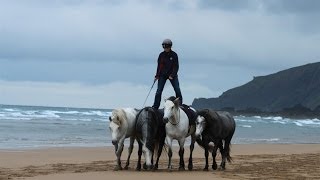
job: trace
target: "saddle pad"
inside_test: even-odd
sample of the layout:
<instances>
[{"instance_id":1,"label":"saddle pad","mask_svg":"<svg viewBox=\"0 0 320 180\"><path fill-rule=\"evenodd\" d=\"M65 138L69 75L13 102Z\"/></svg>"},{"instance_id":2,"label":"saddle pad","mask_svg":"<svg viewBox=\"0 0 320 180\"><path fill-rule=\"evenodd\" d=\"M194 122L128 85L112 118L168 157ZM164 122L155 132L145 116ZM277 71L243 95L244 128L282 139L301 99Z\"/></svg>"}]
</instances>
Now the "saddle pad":
<instances>
[{"instance_id":1,"label":"saddle pad","mask_svg":"<svg viewBox=\"0 0 320 180\"><path fill-rule=\"evenodd\" d=\"M195 125L197 115L196 112L193 111L190 107L190 106L183 104L180 106L182 110L186 113L189 120L189 126L191 125Z\"/></svg>"}]
</instances>

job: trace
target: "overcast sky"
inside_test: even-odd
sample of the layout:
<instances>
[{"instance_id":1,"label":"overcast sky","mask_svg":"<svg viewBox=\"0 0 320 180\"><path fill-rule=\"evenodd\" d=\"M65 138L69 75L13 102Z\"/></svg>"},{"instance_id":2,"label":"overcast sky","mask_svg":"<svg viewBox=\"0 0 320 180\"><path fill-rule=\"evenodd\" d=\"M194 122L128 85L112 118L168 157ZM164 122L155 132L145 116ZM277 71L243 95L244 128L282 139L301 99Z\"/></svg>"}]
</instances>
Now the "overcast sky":
<instances>
[{"instance_id":1,"label":"overcast sky","mask_svg":"<svg viewBox=\"0 0 320 180\"><path fill-rule=\"evenodd\" d=\"M227 90L244 84L252 80L254 76L266 75L299 65L320 61L320 0L166 0L27 0L0 0L0 104L60 106L108 108L125 107L134 107L141 108L152 84L156 69L158 55L163 50L161 46L163 39L170 38L173 42L173 49L179 56L180 69L178 73L185 104L191 104L194 98L203 97L217 97ZM175 94L171 85L168 81L162 97L164 98ZM156 88L156 85L151 92L146 105L152 105Z\"/></svg>"}]
</instances>

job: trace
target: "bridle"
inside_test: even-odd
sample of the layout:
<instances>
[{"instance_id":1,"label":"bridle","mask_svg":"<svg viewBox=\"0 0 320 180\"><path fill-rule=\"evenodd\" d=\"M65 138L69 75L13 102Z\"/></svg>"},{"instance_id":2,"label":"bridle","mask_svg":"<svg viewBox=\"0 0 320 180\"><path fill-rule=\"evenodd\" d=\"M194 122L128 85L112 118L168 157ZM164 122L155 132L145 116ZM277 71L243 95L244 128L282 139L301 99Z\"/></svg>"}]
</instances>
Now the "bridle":
<instances>
[{"instance_id":1,"label":"bridle","mask_svg":"<svg viewBox=\"0 0 320 180\"><path fill-rule=\"evenodd\" d=\"M174 125L178 125L180 123L180 107L178 107L178 118L177 118L179 121L177 123L173 123L173 122L169 120L171 119L167 120L171 123L170 124Z\"/></svg>"}]
</instances>

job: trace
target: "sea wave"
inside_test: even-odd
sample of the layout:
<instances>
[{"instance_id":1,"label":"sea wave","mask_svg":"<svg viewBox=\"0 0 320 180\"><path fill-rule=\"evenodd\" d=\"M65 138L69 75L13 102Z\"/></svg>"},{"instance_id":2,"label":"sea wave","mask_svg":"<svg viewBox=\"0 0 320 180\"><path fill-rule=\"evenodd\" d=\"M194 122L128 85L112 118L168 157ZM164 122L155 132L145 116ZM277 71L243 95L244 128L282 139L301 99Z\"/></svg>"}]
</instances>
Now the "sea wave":
<instances>
[{"instance_id":1,"label":"sea wave","mask_svg":"<svg viewBox=\"0 0 320 180\"><path fill-rule=\"evenodd\" d=\"M238 124L242 124L242 127L244 123L250 124L248 125L255 123L274 124L290 125L291 124L302 127L303 126L320 127L320 120L316 118L312 119L293 119L285 118L278 116L261 117L261 116L248 117L240 116L235 116L235 119Z\"/></svg>"},{"instance_id":2,"label":"sea wave","mask_svg":"<svg viewBox=\"0 0 320 180\"><path fill-rule=\"evenodd\" d=\"M96 120L101 121L108 121L108 117L111 115L111 111L93 110L83 111L73 110L67 111L49 110L51 109L43 110L29 110L5 108L4 109L0 109L0 120L35 120L39 119L44 120L58 120L56 119L65 120L70 120L75 121L73 120L86 121L92 121Z\"/></svg>"}]
</instances>

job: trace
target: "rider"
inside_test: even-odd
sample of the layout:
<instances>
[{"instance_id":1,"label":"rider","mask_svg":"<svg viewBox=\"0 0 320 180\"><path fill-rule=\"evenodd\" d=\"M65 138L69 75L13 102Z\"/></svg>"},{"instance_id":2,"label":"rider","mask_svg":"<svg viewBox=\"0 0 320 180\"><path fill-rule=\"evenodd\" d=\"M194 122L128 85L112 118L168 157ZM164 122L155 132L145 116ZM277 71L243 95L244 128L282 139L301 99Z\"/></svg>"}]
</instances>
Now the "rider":
<instances>
[{"instance_id":1,"label":"rider","mask_svg":"<svg viewBox=\"0 0 320 180\"><path fill-rule=\"evenodd\" d=\"M162 92L166 82L168 78L173 87L176 94L176 97L180 99L180 104L182 104L182 96L181 91L179 85L178 75L177 75L179 68L178 55L171 49L172 45L172 41L169 39L165 39L162 44L164 51L159 54L158 61L157 69L154 81L158 80L158 85L157 90L155 96L154 103L152 107L158 109L160 105Z\"/></svg>"}]
</instances>

